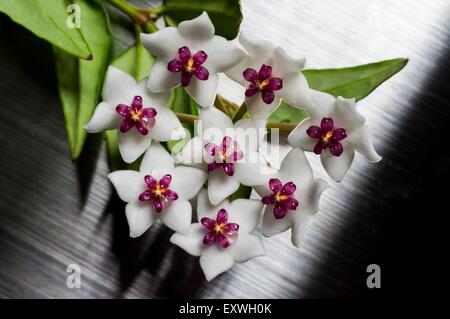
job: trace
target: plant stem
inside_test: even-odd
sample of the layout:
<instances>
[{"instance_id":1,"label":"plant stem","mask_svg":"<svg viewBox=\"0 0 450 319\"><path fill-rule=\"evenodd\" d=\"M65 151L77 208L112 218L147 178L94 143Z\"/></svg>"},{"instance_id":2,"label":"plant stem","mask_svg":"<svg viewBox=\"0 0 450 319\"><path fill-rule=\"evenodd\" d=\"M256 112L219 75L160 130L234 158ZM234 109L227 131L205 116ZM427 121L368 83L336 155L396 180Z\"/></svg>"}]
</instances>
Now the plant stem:
<instances>
[{"instance_id":1,"label":"plant stem","mask_svg":"<svg viewBox=\"0 0 450 319\"><path fill-rule=\"evenodd\" d=\"M125 13L137 24L141 26L144 31L148 33L152 33L158 30L158 29L153 21L150 13L146 10L140 9L130 4L124 0L109 0L111 4L118 8L120 10Z\"/></svg>"},{"instance_id":2,"label":"plant stem","mask_svg":"<svg viewBox=\"0 0 450 319\"><path fill-rule=\"evenodd\" d=\"M232 120L233 122L234 123L241 119L247 112L247 106L245 102L244 102L236 112L233 116Z\"/></svg>"}]
</instances>

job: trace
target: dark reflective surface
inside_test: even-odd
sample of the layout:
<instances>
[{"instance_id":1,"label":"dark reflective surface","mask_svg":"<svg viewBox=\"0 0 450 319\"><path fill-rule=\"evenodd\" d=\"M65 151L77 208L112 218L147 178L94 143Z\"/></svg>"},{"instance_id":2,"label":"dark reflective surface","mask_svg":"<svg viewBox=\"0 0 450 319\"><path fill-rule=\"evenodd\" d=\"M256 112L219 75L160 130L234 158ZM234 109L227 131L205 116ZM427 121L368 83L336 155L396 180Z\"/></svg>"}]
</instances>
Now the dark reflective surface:
<instances>
[{"instance_id":1,"label":"dark reflective surface","mask_svg":"<svg viewBox=\"0 0 450 319\"><path fill-rule=\"evenodd\" d=\"M378 1L376 5L368 1L284 1L243 1L244 13L243 29L256 37L266 37L285 47L290 54L308 56L308 68L347 66L401 56L411 59L406 68L359 103L359 109L367 117L377 149L384 159L378 164L367 163L357 155L354 165L342 184L332 183L323 196L317 222L301 249L291 247L288 233L264 241L267 257L257 258L238 266L209 283L204 280L197 260L167 242L172 232L158 224L139 239L130 239L122 204L112 193L106 177L108 170L104 149L98 150L99 136L91 136L86 151L77 163L71 163L58 96L50 47L0 16L0 182L0 297L48 298L133 297L281 298L349 296L410 293L412 269L422 260L433 262L430 245L425 243L425 232L446 212L434 206L445 197L445 187L437 186L448 177L449 106L449 6L447 1L435 1L426 5L418 1ZM366 288L366 266L372 263L381 264L383 289L376 293ZM66 266L72 263L80 264L82 271L82 288L70 290L66 285ZM239 94L225 83L221 91L229 98ZM315 157L311 159L318 176L326 178Z\"/></svg>"}]
</instances>

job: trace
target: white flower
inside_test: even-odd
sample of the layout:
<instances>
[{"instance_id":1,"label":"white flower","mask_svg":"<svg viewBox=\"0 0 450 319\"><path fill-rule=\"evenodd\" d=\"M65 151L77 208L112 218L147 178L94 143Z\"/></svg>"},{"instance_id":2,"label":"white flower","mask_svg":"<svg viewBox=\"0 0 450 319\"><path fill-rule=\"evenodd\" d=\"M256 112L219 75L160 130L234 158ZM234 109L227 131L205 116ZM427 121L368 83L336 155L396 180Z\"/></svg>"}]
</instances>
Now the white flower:
<instances>
[{"instance_id":1,"label":"white flower","mask_svg":"<svg viewBox=\"0 0 450 319\"><path fill-rule=\"evenodd\" d=\"M195 223L191 225L187 234L174 233L170 239L171 242L180 247L193 256L200 256L200 265L208 281L211 280L221 273L227 271L236 263L244 262L254 257L265 255L264 248L260 239L256 236L251 234L254 231L261 214L262 209L262 205L258 200L240 199L235 200L230 203L227 199L216 206L210 204L205 189L199 193L197 211L199 223Z\"/></svg>"},{"instance_id":2,"label":"white flower","mask_svg":"<svg viewBox=\"0 0 450 319\"><path fill-rule=\"evenodd\" d=\"M263 185L254 187L256 192L262 197L262 202L267 206L264 213L262 231L265 236L269 237L292 228L292 243L298 248L301 241L307 231L312 224L315 216L319 208L319 201L321 194L327 186L327 183L320 179L313 179L312 170L302 150L297 148L290 151L283 161L280 170L275 174Z\"/></svg>"},{"instance_id":3,"label":"white flower","mask_svg":"<svg viewBox=\"0 0 450 319\"><path fill-rule=\"evenodd\" d=\"M146 80L137 83L133 77L125 72L115 67L110 66L107 71L102 94L103 100L97 107L90 121L85 127L86 131L90 133L96 133L107 130L119 128L119 134L118 141L120 153L125 162L130 163L134 161L150 147L152 140L161 141L177 140L183 138L185 134L180 122L174 113L169 109L163 106L167 103L169 97L169 93L161 93L153 94L148 91L145 84Z\"/></svg>"},{"instance_id":4,"label":"white flower","mask_svg":"<svg viewBox=\"0 0 450 319\"><path fill-rule=\"evenodd\" d=\"M127 203L126 208L126 215L130 230L130 237L137 237L144 233L154 222L158 217L168 227L177 232L184 233L188 231L191 223L192 209L189 200L193 198L199 191L206 180L207 174L198 168L182 166L175 167L172 156L157 142L153 142L152 146L145 154L140 167L139 172L131 170L124 170L112 172L108 176L115 187L120 198Z\"/></svg>"},{"instance_id":5,"label":"white flower","mask_svg":"<svg viewBox=\"0 0 450 319\"><path fill-rule=\"evenodd\" d=\"M368 127L365 123L365 118L357 112L354 99L335 98L329 94L317 91L311 90L311 94L315 106L309 111L310 117L303 120L291 133L288 138L289 144L294 147L301 147L303 150L320 154L320 158L323 166L332 179L338 182L342 180L351 165L356 150L364 156L370 161L375 162L382 160L376 152L370 139Z\"/></svg>"},{"instance_id":6,"label":"white flower","mask_svg":"<svg viewBox=\"0 0 450 319\"><path fill-rule=\"evenodd\" d=\"M258 149L264 138L266 131L266 120L241 119L233 125L230 118L214 107L200 110L200 121L197 126L198 136L191 139L177 156L177 161L183 164L201 166L209 171L208 182L208 193L211 203L218 204L238 189L241 183L248 186L261 184L265 179L265 171L266 160L259 154Z\"/></svg>"},{"instance_id":7,"label":"white flower","mask_svg":"<svg viewBox=\"0 0 450 319\"><path fill-rule=\"evenodd\" d=\"M278 106L282 99L294 106L309 109L312 105L309 93L307 80L300 71L304 66L305 62L305 58L301 58L295 59L291 57L280 47L275 47L269 42L263 40L259 41L252 39L241 32L239 39L241 43L247 52L247 56L236 66L226 72L229 77L246 87L245 95L246 95L245 101L252 118L267 118Z\"/></svg>"},{"instance_id":8,"label":"white flower","mask_svg":"<svg viewBox=\"0 0 450 319\"><path fill-rule=\"evenodd\" d=\"M142 43L148 51L158 57L151 70L148 84L148 88L153 92L161 92L169 90L181 84L198 104L203 107L212 106L216 96L218 85L218 74L225 71L243 59L244 53L238 46L222 37L214 35L215 29L207 13L203 12L200 16L192 20L180 22L178 28L168 27L151 34L141 34Z\"/></svg>"}]
</instances>

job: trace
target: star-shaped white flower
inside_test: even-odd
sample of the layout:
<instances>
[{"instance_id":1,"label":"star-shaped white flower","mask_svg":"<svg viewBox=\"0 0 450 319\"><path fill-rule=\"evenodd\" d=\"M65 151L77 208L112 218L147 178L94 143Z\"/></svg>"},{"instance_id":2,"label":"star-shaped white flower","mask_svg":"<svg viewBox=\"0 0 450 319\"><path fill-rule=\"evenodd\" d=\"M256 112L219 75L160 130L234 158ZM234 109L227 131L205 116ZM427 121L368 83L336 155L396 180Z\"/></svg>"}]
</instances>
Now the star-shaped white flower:
<instances>
[{"instance_id":1,"label":"star-shaped white flower","mask_svg":"<svg viewBox=\"0 0 450 319\"><path fill-rule=\"evenodd\" d=\"M307 80L300 71L304 66L305 62L305 58L300 58L296 59L289 56L282 47L275 47L269 42L263 40L257 41L249 37L241 31L239 38L240 42L247 52L247 56L237 65L226 72L228 76L245 87L245 101L249 112L252 118L267 118L279 105L282 99L294 106L301 108L309 109L312 105L311 99L309 95Z\"/></svg>"},{"instance_id":2,"label":"star-shaped white flower","mask_svg":"<svg viewBox=\"0 0 450 319\"><path fill-rule=\"evenodd\" d=\"M327 188L327 183L320 179L313 179L312 169L301 149L296 148L291 150L282 162L280 170L269 179L267 179L265 184L254 187L255 191L262 197L262 201L266 206L263 219L262 231L265 236L270 237L292 228L292 244L298 248L307 231L313 223L315 216L319 208L319 200L322 193Z\"/></svg>"},{"instance_id":3,"label":"star-shaped white flower","mask_svg":"<svg viewBox=\"0 0 450 319\"><path fill-rule=\"evenodd\" d=\"M149 52L158 58L152 66L148 83L148 88L153 92L161 92L169 90L181 84L198 104L203 107L212 106L217 93L218 83L218 73L224 72L240 61L245 53L235 44L220 36L214 35L215 29L207 13L203 12L200 16L192 20L181 22L177 27L167 27L157 32L150 34L141 34L142 43Z\"/></svg>"},{"instance_id":4,"label":"star-shaped white flower","mask_svg":"<svg viewBox=\"0 0 450 319\"><path fill-rule=\"evenodd\" d=\"M266 133L266 120L242 119L233 124L230 118L213 106L209 108L200 110L200 120L196 129L198 135L190 140L176 158L179 163L203 167L208 170L208 193L211 203L217 204L236 191L241 184L251 186L260 184L265 180L267 172L266 167L266 161L258 151Z\"/></svg>"},{"instance_id":5,"label":"star-shaped white flower","mask_svg":"<svg viewBox=\"0 0 450 319\"><path fill-rule=\"evenodd\" d=\"M355 99L345 99L340 97L336 98L327 93L311 90L311 94L315 107L309 111L310 117L303 120L291 133L288 137L289 144L294 147L300 147L306 151L313 152L319 155L323 166L331 178L338 182L342 180L351 165L354 158L355 151L357 151L366 157L370 162L377 162L382 159L376 152L370 139L368 127L365 123L365 119L356 109Z\"/></svg>"},{"instance_id":6,"label":"star-shaped white flower","mask_svg":"<svg viewBox=\"0 0 450 319\"><path fill-rule=\"evenodd\" d=\"M157 142L153 142L152 146L145 154L140 166L139 172L131 170L124 170L112 172L108 176L115 188L119 196L123 201L128 203L125 210L130 230L130 237L137 237L144 233L158 218L168 227L179 233L186 233L190 227L192 215L192 208L189 200L195 197L206 180L207 174L202 170L193 167L179 166L175 167L172 156Z\"/></svg>"},{"instance_id":7,"label":"star-shaped white flower","mask_svg":"<svg viewBox=\"0 0 450 319\"><path fill-rule=\"evenodd\" d=\"M112 129L119 129L118 141L120 153L124 161L128 163L133 162L149 148L153 140L160 141L180 140L185 136L185 132L179 120L171 110L164 106L169 98L169 93L150 93L146 87L146 79L139 83L129 74L111 65L107 70L102 95L103 101L97 107L90 121L85 126L86 131L90 133L96 133Z\"/></svg>"},{"instance_id":8,"label":"star-shaped white flower","mask_svg":"<svg viewBox=\"0 0 450 319\"><path fill-rule=\"evenodd\" d=\"M174 233L170 239L171 242L180 247L193 256L200 256L200 265L208 281L210 281L218 275L228 270L236 263L242 263L254 257L265 255L264 248L260 239L256 236L251 234L255 229L261 215L262 205L258 200L240 199L235 200L230 203L227 199L216 206L210 204L207 194L204 190L199 193L197 210L198 218L198 222L191 225L187 234Z\"/></svg>"}]
</instances>

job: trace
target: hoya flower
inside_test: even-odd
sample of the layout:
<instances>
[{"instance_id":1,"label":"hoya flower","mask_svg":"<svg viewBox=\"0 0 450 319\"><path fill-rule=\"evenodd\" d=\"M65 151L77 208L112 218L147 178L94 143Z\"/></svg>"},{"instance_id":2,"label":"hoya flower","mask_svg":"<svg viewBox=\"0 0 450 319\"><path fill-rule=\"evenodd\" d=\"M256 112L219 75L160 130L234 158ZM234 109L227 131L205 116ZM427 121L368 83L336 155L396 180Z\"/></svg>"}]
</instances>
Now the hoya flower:
<instances>
[{"instance_id":1,"label":"hoya flower","mask_svg":"<svg viewBox=\"0 0 450 319\"><path fill-rule=\"evenodd\" d=\"M313 152L319 155L323 166L332 179L338 182L342 180L351 165L354 158L355 151L357 151L366 157L369 161L376 162L382 159L376 152L370 139L368 127L365 123L365 118L357 112L356 108L355 99L335 98L329 94L317 91L311 90L311 95L316 106L309 111L310 117L303 120L291 133L288 137L289 144L294 147L300 147L306 151Z\"/></svg>"},{"instance_id":2,"label":"hoya flower","mask_svg":"<svg viewBox=\"0 0 450 319\"><path fill-rule=\"evenodd\" d=\"M177 140L185 137L185 132L180 122L174 113L169 109L163 106L167 103L169 97L169 93L150 93L146 87L146 79L139 83L129 74L115 67L110 66L107 72L102 94L103 100L97 107L91 119L84 129L90 133L96 133L112 129L119 129L118 144L121 156L125 162L130 163L134 161L146 151L150 147L152 140L163 141Z\"/></svg>"},{"instance_id":3,"label":"hoya flower","mask_svg":"<svg viewBox=\"0 0 450 319\"><path fill-rule=\"evenodd\" d=\"M238 63L244 57L244 52L235 44L220 36L214 35L215 29L207 13L203 12L200 16L192 20L181 22L177 27L167 27L157 32L150 34L141 34L142 43L148 51L157 57L150 72L148 87L152 92L161 92L169 90L181 84L198 104L203 107L208 107L212 105L216 96L218 85L218 74L227 70Z\"/></svg>"},{"instance_id":4,"label":"hoya flower","mask_svg":"<svg viewBox=\"0 0 450 319\"><path fill-rule=\"evenodd\" d=\"M264 168L265 162L257 150L263 141L266 131L266 120L242 119L233 124L230 118L214 107L200 110L200 120L196 128L198 135L190 140L176 158L182 164L202 167L208 171L208 193L210 201L214 204L218 204L238 189L241 183L248 186L257 185L266 179Z\"/></svg>"},{"instance_id":5,"label":"hoya flower","mask_svg":"<svg viewBox=\"0 0 450 319\"><path fill-rule=\"evenodd\" d=\"M251 117L256 118L267 118L278 106L282 99L294 106L307 109L311 107L312 103L309 94L307 80L300 71L304 67L305 59L301 58L296 59L289 56L282 47L275 47L269 42L261 40L257 41L247 36L241 31L239 38L240 42L247 52L247 56L237 65L226 72L228 76L245 87L245 101Z\"/></svg>"},{"instance_id":6,"label":"hoya flower","mask_svg":"<svg viewBox=\"0 0 450 319\"><path fill-rule=\"evenodd\" d=\"M144 233L158 218L168 227L177 232L186 233L191 223L192 209L189 200L195 197L206 180L207 174L198 168L182 166L175 167L172 156L157 142L153 142L152 146L145 154L140 166L139 172L131 170L124 170L112 172L108 176L115 188L120 198L127 203L125 211L130 230L130 237L137 237Z\"/></svg>"},{"instance_id":7,"label":"hoya flower","mask_svg":"<svg viewBox=\"0 0 450 319\"><path fill-rule=\"evenodd\" d=\"M291 239L294 246L299 247L301 241L308 229L313 223L315 216L319 208L319 200L322 193L327 188L327 183L320 179L313 179L312 170L302 150L296 147L290 151L286 157L282 161L280 170L267 179L265 184L254 187L256 192L262 197L261 202L266 205L263 220L262 231L265 236L269 237L292 228L292 235Z\"/></svg>"},{"instance_id":8,"label":"hoya flower","mask_svg":"<svg viewBox=\"0 0 450 319\"><path fill-rule=\"evenodd\" d=\"M192 224L186 234L174 233L170 239L171 242L180 247L193 256L200 256L200 265L208 281L210 281L218 275L228 270L236 263L244 262L254 257L264 255L264 248L260 239L252 233L255 229L261 215L262 205L258 200L242 199L237 199L230 203L227 199L216 206L210 203L205 189L199 193L197 205L198 223Z\"/></svg>"}]
</instances>

